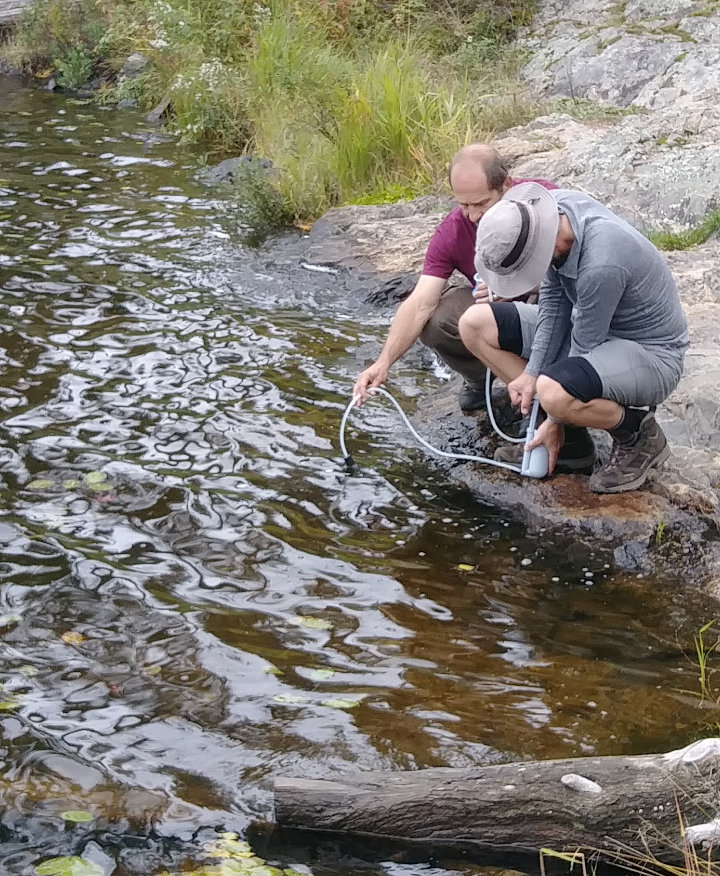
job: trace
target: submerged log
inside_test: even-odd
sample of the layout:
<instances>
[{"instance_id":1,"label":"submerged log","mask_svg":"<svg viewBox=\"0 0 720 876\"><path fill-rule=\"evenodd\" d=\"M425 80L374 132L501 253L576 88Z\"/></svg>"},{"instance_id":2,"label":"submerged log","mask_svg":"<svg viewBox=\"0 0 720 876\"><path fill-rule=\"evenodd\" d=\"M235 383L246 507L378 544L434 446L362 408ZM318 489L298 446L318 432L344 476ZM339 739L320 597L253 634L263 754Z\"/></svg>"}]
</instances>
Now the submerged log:
<instances>
[{"instance_id":1,"label":"submerged log","mask_svg":"<svg viewBox=\"0 0 720 876\"><path fill-rule=\"evenodd\" d=\"M363 772L332 780L281 778L275 780L275 816L280 827L382 840L406 841L409 847L421 843L431 856L436 849L441 856L449 848L462 848L466 855L476 849L480 858L486 850L535 853L545 847L557 852L581 851L620 864L636 858L670 861L682 859L684 849L693 844L697 851L720 843L720 764L720 738L708 738L671 753L636 756L614 756L511 763L470 769L432 768L411 772Z\"/></svg>"}]
</instances>

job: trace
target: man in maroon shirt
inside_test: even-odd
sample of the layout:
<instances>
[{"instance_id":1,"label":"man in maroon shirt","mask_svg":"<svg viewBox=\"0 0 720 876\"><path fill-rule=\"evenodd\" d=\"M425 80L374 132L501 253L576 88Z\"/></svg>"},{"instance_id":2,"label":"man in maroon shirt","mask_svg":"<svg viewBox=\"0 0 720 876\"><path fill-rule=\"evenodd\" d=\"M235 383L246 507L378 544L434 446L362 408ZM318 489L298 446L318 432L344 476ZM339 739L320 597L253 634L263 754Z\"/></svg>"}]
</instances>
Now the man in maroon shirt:
<instances>
[{"instance_id":1,"label":"man in maroon shirt","mask_svg":"<svg viewBox=\"0 0 720 876\"><path fill-rule=\"evenodd\" d=\"M432 350L454 371L465 379L458 397L462 411L472 411L485 407L484 387L485 367L461 342L457 326L461 315L476 301L487 300L487 290L473 298L475 242L478 221L513 184L530 180L511 180L505 162L495 149L485 144L471 144L460 150L452 160L449 176L451 188L458 204L441 222L429 243L421 275L412 292L398 307L379 358L360 374L354 386L353 395L360 395L359 404L366 399L369 390L385 383L391 366L419 339ZM466 277L471 286L448 286L448 281L455 270ZM519 309L536 306L516 299L512 303ZM550 188L557 188L553 183L543 180L532 180Z\"/></svg>"}]
</instances>

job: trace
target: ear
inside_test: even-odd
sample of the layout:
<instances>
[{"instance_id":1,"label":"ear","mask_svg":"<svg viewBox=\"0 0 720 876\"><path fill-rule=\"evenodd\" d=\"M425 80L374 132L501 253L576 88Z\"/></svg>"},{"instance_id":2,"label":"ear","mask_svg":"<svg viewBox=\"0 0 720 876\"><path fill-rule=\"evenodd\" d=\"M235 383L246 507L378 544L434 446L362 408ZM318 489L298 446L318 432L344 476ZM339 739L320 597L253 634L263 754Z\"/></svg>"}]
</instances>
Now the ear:
<instances>
[{"instance_id":1,"label":"ear","mask_svg":"<svg viewBox=\"0 0 720 876\"><path fill-rule=\"evenodd\" d=\"M509 191L513 184L513 182L510 176L507 176L502 186L501 192L503 195Z\"/></svg>"}]
</instances>

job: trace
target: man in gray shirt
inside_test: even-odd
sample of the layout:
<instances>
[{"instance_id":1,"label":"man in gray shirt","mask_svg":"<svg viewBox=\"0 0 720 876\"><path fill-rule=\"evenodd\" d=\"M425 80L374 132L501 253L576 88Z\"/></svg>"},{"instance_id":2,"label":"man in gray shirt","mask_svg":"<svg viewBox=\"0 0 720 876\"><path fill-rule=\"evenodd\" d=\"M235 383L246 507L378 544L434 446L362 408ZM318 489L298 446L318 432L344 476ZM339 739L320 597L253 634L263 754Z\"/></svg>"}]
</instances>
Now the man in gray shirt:
<instances>
[{"instance_id":1,"label":"man in gray shirt","mask_svg":"<svg viewBox=\"0 0 720 876\"><path fill-rule=\"evenodd\" d=\"M672 274L660 253L643 235L587 194L566 190L548 191L532 182L513 187L479 222L476 243L476 269L494 295L510 300L540 285L538 315L510 313L509 302L480 304L467 310L458 325L463 344L508 384L511 400L527 414L536 393L547 416L527 449L544 444L549 452L551 473L559 461L569 471L590 471L596 455L587 428L606 429L614 440L610 459L590 477L589 486L594 492L611 493L637 489L644 483L650 470L664 462L669 453L665 437L654 417L655 406L666 399L679 382L688 341L687 325Z\"/></svg>"}]
</instances>

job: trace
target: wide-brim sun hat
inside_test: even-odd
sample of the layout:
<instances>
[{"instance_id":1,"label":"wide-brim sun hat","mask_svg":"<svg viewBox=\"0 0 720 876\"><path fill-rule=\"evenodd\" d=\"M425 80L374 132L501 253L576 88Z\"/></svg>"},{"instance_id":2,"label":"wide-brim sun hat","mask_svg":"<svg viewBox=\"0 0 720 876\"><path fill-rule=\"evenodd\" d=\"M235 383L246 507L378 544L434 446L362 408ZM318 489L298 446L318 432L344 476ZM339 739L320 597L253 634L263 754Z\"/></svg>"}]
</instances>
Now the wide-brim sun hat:
<instances>
[{"instance_id":1,"label":"wide-brim sun hat","mask_svg":"<svg viewBox=\"0 0 720 876\"><path fill-rule=\"evenodd\" d=\"M491 292L502 298L515 298L532 291L541 283L551 263L559 227L559 213L557 203L551 192L538 183L528 182L512 186L495 205L486 212L478 224L476 237L475 266L478 277L486 283Z\"/></svg>"}]
</instances>

